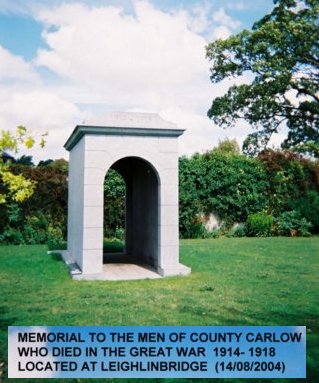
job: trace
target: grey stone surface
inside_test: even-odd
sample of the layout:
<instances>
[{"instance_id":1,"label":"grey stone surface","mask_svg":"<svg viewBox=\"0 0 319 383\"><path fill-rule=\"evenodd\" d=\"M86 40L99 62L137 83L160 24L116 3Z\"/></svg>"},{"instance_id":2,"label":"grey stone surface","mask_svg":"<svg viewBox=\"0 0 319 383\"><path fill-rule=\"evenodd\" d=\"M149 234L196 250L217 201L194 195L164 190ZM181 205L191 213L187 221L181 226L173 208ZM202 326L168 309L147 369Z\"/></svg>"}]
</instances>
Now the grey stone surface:
<instances>
[{"instance_id":1,"label":"grey stone surface","mask_svg":"<svg viewBox=\"0 0 319 383\"><path fill-rule=\"evenodd\" d=\"M136 264L128 263L112 263L103 265L103 270L101 274L73 274L72 278L76 280L106 280L110 281L129 280L154 279L161 278L161 275L160 275L152 269L145 265Z\"/></svg>"},{"instance_id":2,"label":"grey stone surface","mask_svg":"<svg viewBox=\"0 0 319 383\"><path fill-rule=\"evenodd\" d=\"M178 225L178 148L177 139L184 131L154 114L114 113L104 117L105 123L93 122L77 126L64 146L70 151L69 180L68 225L68 256L82 270L82 276L102 276L108 266L103 264L103 187L105 175L110 168L117 170L124 178L126 185L126 254L131 257L133 263L146 264L162 276L171 275L188 274L191 269L179 264Z\"/></svg>"}]
</instances>

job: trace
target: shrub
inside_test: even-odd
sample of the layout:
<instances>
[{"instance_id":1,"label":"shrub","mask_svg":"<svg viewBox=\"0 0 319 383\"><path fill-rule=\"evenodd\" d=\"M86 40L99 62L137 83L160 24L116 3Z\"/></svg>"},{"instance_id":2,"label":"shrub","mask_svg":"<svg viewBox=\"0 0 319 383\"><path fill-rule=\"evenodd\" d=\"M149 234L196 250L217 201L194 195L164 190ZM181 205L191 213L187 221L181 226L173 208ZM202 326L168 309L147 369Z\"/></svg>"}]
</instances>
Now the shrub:
<instances>
[{"instance_id":1,"label":"shrub","mask_svg":"<svg viewBox=\"0 0 319 383\"><path fill-rule=\"evenodd\" d=\"M24 237L22 232L16 229L9 226L8 227L7 225L0 235L0 242L6 244L12 244L14 245L25 244Z\"/></svg>"},{"instance_id":2,"label":"shrub","mask_svg":"<svg viewBox=\"0 0 319 383\"><path fill-rule=\"evenodd\" d=\"M247 228L246 224L242 223L238 224L237 224L232 227L227 234L227 237L243 237L247 235Z\"/></svg>"},{"instance_id":3,"label":"shrub","mask_svg":"<svg viewBox=\"0 0 319 383\"><path fill-rule=\"evenodd\" d=\"M103 250L106 254L106 252L111 253L123 252L124 248L124 242L117 239L114 239L114 238L110 240L111 239L104 238L103 245Z\"/></svg>"},{"instance_id":4,"label":"shrub","mask_svg":"<svg viewBox=\"0 0 319 383\"><path fill-rule=\"evenodd\" d=\"M41 213L37 216L26 216L26 222L21 229L24 240L24 243L29 244L39 244L46 243L47 239L47 233L49 224L47 218L44 214Z\"/></svg>"},{"instance_id":5,"label":"shrub","mask_svg":"<svg viewBox=\"0 0 319 383\"><path fill-rule=\"evenodd\" d=\"M125 221L125 193L126 189L125 182L122 176L116 171L110 168L106 175L104 185L104 236L108 238L114 238L123 239L124 235Z\"/></svg>"},{"instance_id":6,"label":"shrub","mask_svg":"<svg viewBox=\"0 0 319 383\"><path fill-rule=\"evenodd\" d=\"M204 225L200 222L194 222L193 224L189 225L189 226L186 232L184 233L185 237L185 238L189 238L193 239L198 238L207 238L209 235Z\"/></svg>"},{"instance_id":7,"label":"shrub","mask_svg":"<svg viewBox=\"0 0 319 383\"><path fill-rule=\"evenodd\" d=\"M310 230L313 225L303 217L301 217L300 213L294 210L282 213L276 221L276 230L278 235L289 236L310 236Z\"/></svg>"},{"instance_id":8,"label":"shrub","mask_svg":"<svg viewBox=\"0 0 319 383\"><path fill-rule=\"evenodd\" d=\"M217 228L208 233L207 237L210 238L218 238L223 235L223 230L221 228Z\"/></svg>"},{"instance_id":9,"label":"shrub","mask_svg":"<svg viewBox=\"0 0 319 383\"><path fill-rule=\"evenodd\" d=\"M198 192L196 179L198 179L202 172L199 162L182 156L179 160L179 230L181 238L195 238L202 235L204 228L199 218L201 214L201 205Z\"/></svg>"},{"instance_id":10,"label":"shrub","mask_svg":"<svg viewBox=\"0 0 319 383\"><path fill-rule=\"evenodd\" d=\"M125 240L125 229L121 227L117 227L114 234L115 238L116 239L121 241Z\"/></svg>"},{"instance_id":11,"label":"shrub","mask_svg":"<svg viewBox=\"0 0 319 383\"><path fill-rule=\"evenodd\" d=\"M300 205L303 198L311 191L319 192L319 162L303 158L299 154L286 150L271 150L269 149L262 152L258 158L263 164L267 172L267 178L269 182L269 187L265 191L265 196L268 200L269 208L274 216L279 216L282 212L292 210L300 210L290 204L293 200L296 206Z\"/></svg>"},{"instance_id":12,"label":"shrub","mask_svg":"<svg viewBox=\"0 0 319 383\"><path fill-rule=\"evenodd\" d=\"M19 205L15 204L14 209L19 215L19 225L14 224L10 216L12 208L6 204L0 204L0 231L2 234L10 221L11 228L20 227L21 231L25 223L35 229L41 224L37 218L41 220L40 215L45 216L48 222L57 222L58 226L62 228L64 239L66 236L67 198L67 173L65 167L54 166L53 165L64 161L52 161L52 166L42 166L34 167L16 164L10 165L10 171L15 174L20 174L36 183L34 194L27 200ZM31 231L33 230L27 227L28 234L30 241L37 235ZM34 222L29 222L31 216ZM43 228L39 227L40 231Z\"/></svg>"},{"instance_id":13,"label":"shrub","mask_svg":"<svg viewBox=\"0 0 319 383\"><path fill-rule=\"evenodd\" d=\"M57 225L54 225L50 223L48 226L47 231L47 245L50 251L51 250L64 250L67 248L67 244L63 236L63 232L62 228Z\"/></svg>"},{"instance_id":14,"label":"shrub","mask_svg":"<svg viewBox=\"0 0 319 383\"><path fill-rule=\"evenodd\" d=\"M198 190L204 213L216 212L221 219L228 225L238 222L245 222L249 215L267 208L267 201L264 197L264 192L268 185L263 166L258 160L249 158L239 154L227 155L212 152L202 155L203 168L203 172L201 176L201 182L198 186Z\"/></svg>"},{"instance_id":15,"label":"shrub","mask_svg":"<svg viewBox=\"0 0 319 383\"><path fill-rule=\"evenodd\" d=\"M272 231L274 220L274 218L270 215L264 212L259 212L261 213L252 214L248 216L246 229L247 228L247 236L265 237L270 236L272 235Z\"/></svg>"},{"instance_id":16,"label":"shrub","mask_svg":"<svg viewBox=\"0 0 319 383\"><path fill-rule=\"evenodd\" d=\"M9 205L7 209L8 211L6 222L1 231L0 236L0 242L17 245L22 244L43 244L47 243L49 246L53 246L60 249L65 247L63 235L63 227L59 224L52 224L53 220L51 216L39 211L37 215L29 215L24 217L22 210L17 204L14 203ZM63 247L61 247L63 243Z\"/></svg>"},{"instance_id":17,"label":"shrub","mask_svg":"<svg viewBox=\"0 0 319 383\"><path fill-rule=\"evenodd\" d=\"M298 211L300 215L312 224L312 232L317 233L319 232L319 192L312 190L306 193L306 195L297 200L291 202L290 205L292 209Z\"/></svg>"},{"instance_id":18,"label":"shrub","mask_svg":"<svg viewBox=\"0 0 319 383\"><path fill-rule=\"evenodd\" d=\"M242 222L246 221L248 215L262 210L266 208L268 202L264 195L265 191L268 187L268 182L263 164L258 159L251 159L237 153L225 153L215 150L202 154L196 154L190 158L182 157L180 160L180 171L179 175L180 193L179 197L180 203L180 232L182 237L186 238L190 235L203 235L202 229L199 225L195 229L191 227L198 224L196 219L201 213L208 215L214 212L229 226L236 222Z\"/></svg>"}]
</instances>

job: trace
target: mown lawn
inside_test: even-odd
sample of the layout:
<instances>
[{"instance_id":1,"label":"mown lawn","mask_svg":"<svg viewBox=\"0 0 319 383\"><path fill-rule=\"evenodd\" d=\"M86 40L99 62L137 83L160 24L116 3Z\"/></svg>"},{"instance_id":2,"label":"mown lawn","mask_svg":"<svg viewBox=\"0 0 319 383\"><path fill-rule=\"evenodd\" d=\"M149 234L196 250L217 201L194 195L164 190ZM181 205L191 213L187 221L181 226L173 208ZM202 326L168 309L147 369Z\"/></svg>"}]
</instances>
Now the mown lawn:
<instances>
[{"instance_id":1,"label":"mown lawn","mask_svg":"<svg viewBox=\"0 0 319 383\"><path fill-rule=\"evenodd\" d=\"M117 282L76 282L71 280L63 263L56 257L47 255L45 246L0 246L0 360L7 361L7 326L12 325L303 325L307 326L307 379L276 379L275 382L319 382L319 237L305 238L227 238L203 240L181 240L181 261L192 268L192 274L187 277L174 277L156 280ZM215 379L214 382L271 382L271 379L231 379ZM152 379L152 382L206 382L206 379ZM99 379L99 382L125 382L138 381L132 379ZM92 380L67 379L62 382L91 382ZM6 369L1 379L6 380ZM35 382L24 378L23 382Z\"/></svg>"}]
</instances>

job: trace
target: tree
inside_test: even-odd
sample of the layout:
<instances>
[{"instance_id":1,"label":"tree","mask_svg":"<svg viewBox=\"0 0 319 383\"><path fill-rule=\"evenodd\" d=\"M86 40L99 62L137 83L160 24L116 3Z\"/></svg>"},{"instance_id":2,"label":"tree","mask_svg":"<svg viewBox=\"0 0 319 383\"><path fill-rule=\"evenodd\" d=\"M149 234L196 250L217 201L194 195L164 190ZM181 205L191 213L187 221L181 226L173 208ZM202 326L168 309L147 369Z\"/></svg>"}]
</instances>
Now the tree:
<instances>
[{"instance_id":1,"label":"tree","mask_svg":"<svg viewBox=\"0 0 319 383\"><path fill-rule=\"evenodd\" d=\"M212 214L225 224L230 226L236 222L245 222L248 215L267 209L268 201L265 197L265 190L269 188L264 165L256 158L249 158L236 152L232 153L228 151L218 151L218 147L203 154L195 154L191 158L183 157L179 158L179 189L180 233L183 238L195 238L205 235L205 230L203 224L209 219Z\"/></svg>"},{"instance_id":2,"label":"tree","mask_svg":"<svg viewBox=\"0 0 319 383\"><path fill-rule=\"evenodd\" d=\"M28 155L22 155L21 157L17 158L14 162L17 164L25 166L34 166L33 160L32 156Z\"/></svg>"},{"instance_id":3,"label":"tree","mask_svg":"<svg viewBox=\"0 0 319 383\"><path fill-rule=\"evenodd\" d=\"M39 161L38 165L36 166L41 167L45 167L49 165L55 161L51 159L46 159L48 160L43 160Z\"/></svg>"},{"instance_id":4,"label":"tree","mask_svg":"<svg viewBox=\"0 0 319 383\"><path fill-rule=\"evenodd\" d=\"M4 203L8 200L11 200L15 202L21 202L30 197L34 193L35 184L33 181L26 179L22 174L13 174L10 170L10 163L5 160L8 157L3 155L7 151L12 151L16 154L18 152L20 147L23 146L29 149L33 147L35 143L35 139L31 135L24 126L18 126L14 134L7 130L2 130L0 133L0 153L3 153L0 157L0 203ZM46 144L42 135L40 142L40 146L42 147Z\"/></svg>"},{"instance_id":5,"label":"tree","mask_svg":"<svg viewBox=\"0 0 319 383\"><path fill-rule=\"evenodd\" d=\"M105 178L104 185L104 231L105 229L104 237L109 238L116 237L120 231L124 232L125 228L125 195L126 189L125 182L122 176L116 171L112 169L109 169Z\"/></svg>"},{"instance_id":6,"label":"tree","mask_svg":"<svg viewBox=\"0 0 319 383\"><path fill-rule=\"evenodd\" d=\"M249 154L255 154L266 147L273 133L277 133L282 128L286 126L288 131L283 147L310 154L319 158L319 4L318 0L274 0L275 6L272 12L254 24L252 30L245 30L224 40L219 39L207 46L207 58L212 61L211 74L211 82L217 83L227 78L237 78L248 73L253 74L251 83L231 86L225 95L215 98L208 112L208 116L221 126L234 126L239 119L244 119L249 122L256 131L248 136L243 147L244 151Z\"/></svg>"},{"instance_id":7,"label":"tree","mask_svg":"<svg viewBox=\"0 0 319 383\"><path fill-rule=\"evenodd\" d=\"M212 149L212 152L215 153L219 153L227 155L227 154L232 155L240 154L240 148L238 143L236 139L229 139L227 138L223 140L219 140L218 146Z\"/></svg>"}]
</instances>

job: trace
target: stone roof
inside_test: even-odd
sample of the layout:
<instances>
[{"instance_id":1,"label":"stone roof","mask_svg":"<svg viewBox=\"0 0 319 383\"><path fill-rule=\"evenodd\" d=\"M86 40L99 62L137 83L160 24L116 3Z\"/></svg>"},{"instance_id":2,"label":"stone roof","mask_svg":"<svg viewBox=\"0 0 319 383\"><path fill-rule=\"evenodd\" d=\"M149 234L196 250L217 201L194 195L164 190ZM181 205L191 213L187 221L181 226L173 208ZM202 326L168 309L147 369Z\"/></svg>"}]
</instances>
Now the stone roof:
<instances>
[{"instance_id":1,"label":"stone roof","mask_svg":"<svg viewBox=\"0 0 319 383\"><path fill-rule=\"evenodd\" d=\"M104 115L103 116L86 121L76 127L67 141L64 146L67 150L71 150L85 134L98 135L111 135L144 136L162 136L177 137L184 133L184 129L178 129L176 124L165 120L155 113L144 113L122 112L112 112Z\"/></svg>"}]
</instances>

